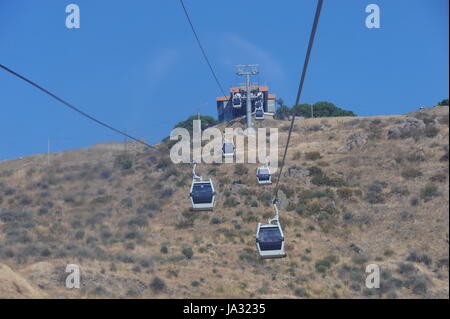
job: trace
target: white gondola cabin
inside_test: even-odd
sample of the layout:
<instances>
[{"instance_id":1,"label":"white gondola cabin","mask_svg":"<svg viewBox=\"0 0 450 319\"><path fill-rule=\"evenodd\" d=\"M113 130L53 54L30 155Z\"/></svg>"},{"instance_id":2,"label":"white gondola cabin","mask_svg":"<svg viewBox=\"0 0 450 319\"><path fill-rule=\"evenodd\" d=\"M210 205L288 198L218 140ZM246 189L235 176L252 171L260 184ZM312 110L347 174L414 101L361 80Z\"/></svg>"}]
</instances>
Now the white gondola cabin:
<instances>
[{"instance_id":1,"label":"white gondola cabin","mask_svg":"<svg viewBox=\"0 0 450 319\"><path fill-rule=\"evenodd\" d=\"M214 188L213 183L211 179L207 180L203 180L201 176L196 175L195 171L196 165L194 162L193 177L190 190L190 197L193 210L212 210L214 207L216 194Z\"/></svg>"},{"instance_id":2,"label":"white gondola cabin","mask_svg":"<svg viewBox=\"0 0 450 319\"><path fill-rule=\"evenodd\" d=\"M255 119L258 120L264 120L264 110L261 108L257 108L255 111Z\"/></svg>"},{"instance_id":3,"label":"white gondola cabin","mask_svg":"<svg viewBox=\"0 0 450 319\"><path fill-rule=\"evenodd\" d=\"M233 157L235 153L235 146L233 142L224 142L222 148L222 156L225 158L229 157Z\"/></svg>"},{"instance_id":4,"label":"white gondola cabin","mask_svg":"<svg viewBox=\"0 0 450 319\"><path fill-rule=\"evenodd\" d=\"M242 95L239 93L234 93L232 101L232 104L234 108L241 108L242 106Z\"/></svg>"},{"instance_id":5,"label":"white gondola cabin","mask_svg":"<svg viewBox=\"0 0 450 319\"><path fill-rule=\"evenodd\" d=\"M257 168L256 175L258 183L259 184L271 184L271 172L269 166L265 166L267 165L260 167Z\"/></svg>"},{"instance_id":6,"label":"white gondola cabin","mask_svg":"<svg viewBox=\"0 0 450 319\"><path fill-rule=\"evenodd\" d=\"M260 258L265 259L282 258L286 257L285 249L284 236L281 226L279 222L279 218L278 209L274 202L274 206L276 213L275 218L269 220L267 224L258 223L256 235L256 242L257 252Z\"/></svg>"}]
</instances>

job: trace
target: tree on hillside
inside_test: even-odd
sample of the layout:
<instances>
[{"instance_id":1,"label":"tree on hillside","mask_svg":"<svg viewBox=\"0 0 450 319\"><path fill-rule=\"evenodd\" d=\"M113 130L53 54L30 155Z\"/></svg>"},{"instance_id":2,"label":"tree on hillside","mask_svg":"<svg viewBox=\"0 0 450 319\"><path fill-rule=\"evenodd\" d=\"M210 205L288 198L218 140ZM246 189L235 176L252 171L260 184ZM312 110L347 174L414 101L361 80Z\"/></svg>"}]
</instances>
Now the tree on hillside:
<instances>
[{"instance_id":1,"label":"tree on hillside","mask_svg":"<svg viewBox=\"0 0 450 319\"><path fill-rule=\"evenodd\" d=\"M445 99L443 100L437 104L440 106L449 106L449 99Z\"/></svg>"},{"instance_id":2,"label":"tree on hillside","mask_svg":"<svg viewBox=\"0 0 450 319\"><path fill-rule=\"evenodd\" d=\"M329 117L350 116L356 116L354 112L346 110L340 108L335 106L332 102L321 101L323 102L318 102L312 105L313 115L315 117ZM296 116L311 117L311 104L299 104L301 105L296 105L292 107L292 113L296 115Z\"/></svg>"},{"instance_id":3,"label":"tree on hillside","mask_svg":"<svg viewBox=\"0 0 450 319\"><path fill-rule=\"evenodd\" d=\"M289 118L291 110L290 109L290 108L285 105L281 105L276 111L274 115L274 119L281 120L286 120Z\"/></svg>"},{"instance_id":4,"label":"tree on hillside","mask_svg":"<svg viewBox=\"0 0 450 319\"><path fill-rule=\"evenodd\" d=\"M311 105L309 104L301 104L297 105L294 105L291 109L291 113L295 115L295 116L310 117L311 117Z\"/></svg>"},{"instance_id":5,"label":"tree on hillside","mask_svg":"<svg viewBox=\"0 0 450 319\"><path fill-rule=\"evenodd\" d=\"M280 107L284 106L285 104L283 99L282 98L278 98L276 101L277 105Z\"/></svg>"},{"instance_id":6,"label":"tree on hillside","mask_svg":"<svg viewBox=\"0 0 450 319\"><path fill-rule=\"evenodd\" d=\"M193 121L197 119L198 115L192 115L187 119L183 121L182 121L175 125L175 128L178 127L184 128L191 132L193 131ZM214 118L210 116L202 115L201 117L200 115L201 122L201 126L202 130L207 128L218 123L218 121L214 119Z\"/></svg>"}]
</instances>

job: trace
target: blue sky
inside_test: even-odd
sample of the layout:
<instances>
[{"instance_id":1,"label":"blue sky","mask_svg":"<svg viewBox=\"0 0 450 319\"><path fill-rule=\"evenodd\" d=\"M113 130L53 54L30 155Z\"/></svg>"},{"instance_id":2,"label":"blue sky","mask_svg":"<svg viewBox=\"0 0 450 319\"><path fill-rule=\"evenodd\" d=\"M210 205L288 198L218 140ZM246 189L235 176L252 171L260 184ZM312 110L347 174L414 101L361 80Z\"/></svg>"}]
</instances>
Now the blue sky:
<instances>
[{"instance_id":1,"label":"blue sky","mask_svg":"<svg viewBox=\"0 0 450 319\"><path fill-rule=\"evenodd\" d=\"M35 81L85 111L137 137L145 137L151 144L168 135L175 123L195 113L199 106L203 114L216 116L215 97L221 95L200 53L178 0L135 0L131 1L81 0L0 0L0 62ZM304 103L326 100L360 115L401 114L416 109L421 105L431 106L448 96L448 0L325 0L302 98ZM269 85L270 90L291 106L294 101L316 4L313 0L292 1L252 0L246 1L184 0L204 46L225 89L242 81L234 73L234 64L260 63L259 83ZM122 141L122 137L82 117L20 80L0 69L0 160L46 152L47 138L51 138L53 151L69 150L107 141ZM365 7L371 3L379 4L381 11L381 29L367 29ZM65 7L71 3L79 4L81 12L81 29L67 29Z\"/></svg>"}]
</instances>

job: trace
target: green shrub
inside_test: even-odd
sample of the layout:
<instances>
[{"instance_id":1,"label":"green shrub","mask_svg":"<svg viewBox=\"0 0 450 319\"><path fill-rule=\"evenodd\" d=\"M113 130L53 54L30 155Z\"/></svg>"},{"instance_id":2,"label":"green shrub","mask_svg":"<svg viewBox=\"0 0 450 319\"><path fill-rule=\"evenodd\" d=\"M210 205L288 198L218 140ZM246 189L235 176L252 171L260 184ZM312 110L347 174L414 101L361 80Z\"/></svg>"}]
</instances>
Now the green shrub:
<instances>
[{"instance_id":1,"label":"green shrub","mask_svg":"<svg viewBox=\"0 0 450 319\"><path fill-rule=\"evenodd\" d=\"M440 195L438 191L438 186L433 183L427 183L421 190L420 195L422 199L426 201L430 201L433 197L438 196Z\"/></svg>"},{"instance_id":2,"label":"green shrub","mask_svg":"<svg viewBox=\"0 0 450 319\"><path fill-rule=\"evenodd\" d=\"M404 220L408 220L412 218L413 218L413 214L411 212L407 211L402 211L400 214L401 219Z\"/></svg>"},{"instance_id":3,"label":"green shrub","mask_svg":"<svg viewBox=\"0 0 450 319\"><path fill-rule=\"evenodd\" d=\"M251 251L247 249L244 249L244 251L240 253L239 258L240 260L245 261L251 264L255 264L257 262L257 258L255 254Z\"/></svg>"},{"instance_id":4,"label":"green shrub","mask_svg":"<svg viewBox=\"0 0 450 319\"><path fill-rule=\"evenodd\" d=\"M108 196L101 196L94 198L91 202L91 204L95 205L100 204L105 204L113 200L113 198L114 197L106 195ZM72 199L73 201L73 198ZM69 200L70 202L70 199Z\"/></svg>"},{"instance_id":5,"label":"green shrub","mask_svg":"<svg viewBox=\"0 0 450 319\"><path fill-rule=\"evenodd\" d=\"M357 255L352 258L353 263L357 264L358 265L365 265L363 264L367 263L368 259L366 256L362 255Z\"/></svg>"},{"instance_id":6,"label":"green shrub","mask_svg":"<svg viewBox=\"0 0 450 319\"><path fill-rule=\"evenodd\" d=\"M335 198L335 194L333 190L328 188L326 190L322 190L318 189L314 190L306 190L301 192L299 196L300 200L303 202L306 200L317 198L326 198L333 199Z\"/></svg>"},{"instance_id":7,"label":"green shrub","mask_svg":"<svg viewBox=\"0 0 450 319\"><path fill-rule=\"evenodd\" d=\"M75 239L80 240L84 238L85 234L86 233L82 230L78 230L75 234Z\"/></svg>"},{"instance_id":8,"label":"green shrub","mask_svg":"<svg viewBox=\"0 0 450 319\"><path fill-rule=\"evenodd\" d=\"M184 229L193 227L194 225L195 220L193 219L182 219L176 224L176 228L179 229Z\"/></svg>"},{"instance_id":9,"label":"green shrub","mask_svg":"<svg viewBox=\"0 0 450 319\"><path fill-rule=\"evenodd\" d=\"M223 206L226 207L233 208L231 207L236 207L239 203L234 197L230 196L231 197L226 198L224 202L223 201Z\"/></svg>"},{"instance_id":10,"label":"green shrub","mask_svg":"<svg viewBox=\"0 0 450 319\"><path fill-rule=\"evenodd\" d=\"M319 159L323 157L321 156L320 152L308 152L306 153L305 154L305 159L308 160L314 161Z\"/></svg>"},{"instance_id":11,"label":"green shrub","mask_svg":"<svg viewBox=\"0 0 450 319\"><path fill-rule=\"evenodd\" d=\"M163 176L163 179L168 179L173 176L176 177L178 177L180 173L179 174L179 169L178 171L175 167L171 167L167 169Z\"/></svg>"},{"instance_id":12,"label":"green shrub","mask_svg":"<svg viewBox=\"0 0 450 319\"><path fill-rule=\"evenodd\" d=\"M156 166L157 169L164 169L172 165L172 161L168 158L165 157L160 159Z\"/></svg>"},{"instance_id":13,"label":"green shrub","mask_svg":"<svg viewBox=\"0 0 450 319\"><path fill-rule=\"evenodd\" d=\"M116 156L115 161L115 166L119 167L123 170L128 170L132 168L133 166L133 162L131 156L127 154L124 154Z\"/></svg>"},{"instance_id":14,"label":"green shrub","mask_svg":"<svg viewBox=\"0 0 450 319\"><path fill-rule=\"evenodd\" d=\"M270 206L272 202L272 194L268 192L265 192L258 195L258 200L263 203L264 206Z\"/></svg>"},{"instance_id":15,"label":"green shrub","mask_svg":"<svg viewBox=\"0 0 450 319\"><path fill-rule=\"evenodd\" d=\"M149 225L148 222L147 217L144 215L140 215L136 217L134 217L128 220L127 225L131 227L135 226L140 227L145 227Z\"/></svg>"},{"instance_id":16,"label":"green shrub","mask_svg":"<svg viewBox=\"0 0 450 319\"><path fill-rule=\"evenodd\" d=\"M384 194L383 193L384 188L387 186L385 182L376 181L369 185L365 198L366 201L372 204L375 204L384 203L386 199Z\"/></svg>"},{"instance_id":17,"label":"green shrub","mask_svg":"<svg viewBox=\"0 0 450 319\"><path fill-rule=\"evenodd\" d=\"M448 162L449 160L449 152L447 149L447 152L440 158L440 162Z\"/></svg>"},{"instance_id":18,"label":"green shrub","mask_svg":"<svg viewBox=\"0 0 450 319\"><path fill-rule=\"evenodd\" d=\"M417 197L413 197L412 199L411 197L410 203L413 207L414 205L414 207L419 205L419 199Z\"/></svg>"},{"instance_id":19,"label":"green shrub","mask_svg":"<svg viewBox=\"0 0 450 319\"><path fill-rule=\"evenodd\" d=\"M169 188L164 188L161 193L160 196L161 199L168 198L172 196L174 192L173 193L173 189Z\"/></svg>"},{"instance_id":20,"label":"green shrub","mask_svg":"<svg viewBox=\"0 0 450 319\"><path fill-rule=\"evenodd\" d=\"M423 296L427 293L428 289L428 288L431 282L428 276L420 274L416 274L408 276L405 282L405 287L411 289L414 294Z\"/></svg>"},{"instance_id":21,"label":"green shrub","mask_svg":"<svg viewBox=\"0 0 450 319\"><path fill-rule=\"evenodd\" d=\"M295 161L300 160L301 156L301 152L300 151L296 151L293 156L292 159L293 160Z\"/></svg>"},{"instance_id":22,"label":"green shrub","mask_svg":"<svg viewBox=\"0 0 450 319\"><path fill-rule=\"evenodd\" d=\"M133 202L132 198L128 197L123 199L122 200L121 202L122 206L123 206L127 208L132 208L133 206Z\"/></svg>"},{"instance_id":23,"label":"green shrub","mask_svg":"<svg viewBox=\"0 0 450 319\"><path fill-rule=\"evenodd\" d=\"M442 116L441 116L438 121L440 123L438 124L445 125L449 126L449 114L446 115Z\"/></svg>"},{"instance_id":24,"label":"green shrub","mask_svg":"<svg viewBox=\"0 0 450 319\"><path fill-rule=\"evenodd\" d=\"M430 138L436 137L439 133L439 131L440 131L438 127L434 125L427 125L425 129L425 135Z\"/></svg>"},{"instance_id":25,"label":"green shrub","mask_svg":"<svg viewBox=\"0 0 450 319\"><path fill-rule=\"evenodd\" d=\"M336 256L334 255L330 255L318 261L315 264L315 268L317 272L322 273L326 273L329 268L331 268L332 265L337 263L339 262L339 258Z\"/></svg>"},{"instance_id":26,"label":"green shrub","mask_svg":"<svg viewBox=\"0 0 450 319\"><path fill-rule=\"evenodd\" d=\"M248 174L248 169L244 164L238 163L240 164L236 164L235 169L235 174L239 176L244 176Z\"/></svg>"},{"instance_id":27,"label":"green shrub","mask_svg":"<svg viewBox=\"0 0 450 319\"><path fill-rule=\"evenodd\" d=\"M286 207L286 211L294 211L296 209L296 205L293 203L291 202L290 201Z\"/></svg>"},{"instance_id":28,"label":"green shrub","mask_svg":"<svg viewBox=\"0 0 450 319\"><path fill-rule=\"evenodd\" d=\"M156 293L158 293L162 292L166 289L166 285L164 281L160 278L159 277L155 277L150 284L151 289Z\"/></svg>"},{"instance_id":29,"label":"green shrub","mask_svg":"<svg viewBox=\"0 0 450 319\"><path fill-rule=\"evenodd\" d=\"M408 161L415 163L424 162L426 159L424 153L420 151L417 151L413 153L408 155L406 158Z\"/></svg>"},{"instance_id":30,"label":"green shrub","mask_svg":"<svg viewBox=\"0 0 450 319\"><path fill-rule=\"evenodd\" d=\"M240 196L252 196L252 192L248 189L244 188L240 188L238 192Z\"/></svg>"},{"instance_id":31,"label":"green shrub","mask_svg":"<svg viewBox=\"0 0 450 319\"><path fill-rule=\"evenodd\" d=\"M294 292L294 294L298 297L308 297L309 295L306 289L304 288L296 288Z\"/></svg>"},{"instance_id":32,"label":"green shrub","mask_svg":"<svg viewBox=\"0 0 450 319\"><path fill-rule=\"evenodd\" d=\"M279 187L280 189L287 197L288 198L293 198L291 197L295 194L295 190L283 184Z\"/></svg>"},{"instance_id":33,"label":"green shrub","mask_svg":"<svg viewBox=\"0 0 450 319\"><path fill-rule=\"evenodd\" d=\"M401 263L400 265L399 263L398 269L397 271L401 274L405 275L412 274L417 272L417 269L413 264L409 263Z\"/></svg>"},{"instance_id":34,"label":"green shrub","mask_svg":"<svg viewBox=\"0 0 450 319\"><path fill-rule=\"evenodd\" d=\"M43 257L48 257L52 255L52 253L50 249L48 248L44 248L43 250L42 248L40 255Z\"/></svg>"},{"instance_id":35,"label":"green shrub","mask_svg":"<svg viewBox=\"0 0 450 319\"><path fill-rule=\"evenodd\" d=\"M321 168L313 166L315 167L309 167L309 172L310 176L323 175L323 172Z\"/></svg>"},{"instance_id":36,"label":"green shrub","mask_svg":"<svg viewBox=\"0 0 450 319\"><path fill-rule=\"evenodd\" d=\"M407 261L422 263L428 266L432 264L432 258L429 256L425 254L419 254L415 252L411 252L409 256L407 257Z\"/></svg>"},{"instance_id":37,"label":"green shrub","mask_svg":"<svg viewBox=\"0 0 450 319\"><path fill-rule=\"evenodd\" d=\"M278 107L274 115L274 119L279 120L286 120L288 119L291 112L290 108L284 105L280 105L282 106Z\"/></svg>"},{"instance_id":38,"label":"green shrub","mask_svg":"<svg viewBox=\"0 0 450 319\"><path fill-rule=\"evenodd\" d=\"M192 248L187 246L182 249L182 253L187 259L191 259L193 257L194 253L192 249Z\"/></svg>"},{"instance_id":39,"label":"green shrub","mask_svg":"<svg viewBox=\"0 0 450 319\"><path fill-rule=\"evenodd\" d=\"M110 169L102 169L100 173L100 177L104 179L109 179L112 175L112 170Z\"/></svg>"},{"instance_id":40,"label":"green shrub","mask_svg":"<svg viewBox=\"0 0 450 319\"><path fill-rule=\"evenodd\" d=\"M446 182L447 178L447 175L443 173L438 173L440 174L436 174L432 176L431 176L429 180L432 182L435 182L442 183Z\"/></svg>"},{"instance_id":41,"label":"green shrub","mask_svg":"<svg viewBox=\"0 0 450 319\"><path fill-rule=\"evenodd\" d=\"M344 221L347 222L351 221L352 217L353 219L353 214L350 212L346 212L343 216Z\"/></svg>"},{"instance_id":42,"label":"green shrub","mask_svg":"<svg viewBox=\"0 0 450 319\"><path fill-rule=\"evenodd\" d=\"M311 183L318 186L323 186L338 187L342 187L346 186L347 183L341 178L337 177L338 178L331 178L327 176L324 174L319 174L321 175L316 175L311 179Z\"/></svg>"},{"instance_id":43,"label":"green shrub","mask_svg":"<svg viewBox=\"0 0 450 319\"><path fill-rule=\"evenodd\" d=\"M393 186L391 192L394 194L401 196L408 196L410 193L407 187L405 186L395 186L397 185Z\"/></svg>"},{"instance_id":44,"label":"green shrub","mask_svg":"<svg viewBox=\"0 0 450 319\"><path fill-rule=\"evenodd\" d=\"M220 224L221 222L221 220L219 218L215 217L213 217L210 222L210 223L215 225L216 224Z\"/></svg>"},{"instance_id":45,"label":"green shrub","mask_svg":"<svg viewBox=\"0 0 450 319\"><path fill-rule=\"evenodd\" d=\"M441 268L444 267L449 268L449 259L448 257L444 257L440 259L436 262L437 267Z\"/></svg>"},{"instance_id":46,"label":"green shrub","mask_svg":"<svg viewBox=\"0 0 450 319\"><path fill-rule=\"evenodd\" d=\"M348 200L352 199L353 195L353 190L349 188L340 188L337 190L337 194L339 197L340 198L344 200Z\"/></svg>"},{"instance_id":47,"label":"green shrub","mask_svg":"<svg viewBox=\"0 0 450 319\"><path fill-rule=\"evenodd\" d=\"M4 191L4 195L6 196L10 196L15 194L16 190L16 189L9 187L10 188L6 188Z\"/></svg>"},{"instance_id":48,"label":"green shrub","mask_svg":"<svg viewBox=\"0 0 450 319\"><path fill-rule=\"evenodd\" d=\"M176 124L174 128L183 128L187 129L192 135L193 130L194 120L197 120L198 116L199 115L193 115L182 121ZM203 130L209 127L218 123L219 122L212 117L207 115L202 115L200 116L201 124L201 129Z\"/></svg>"},{"instance_id":49,"label":"green shrub","mask_svg":"<svg viewBox=\"0 0 450 319\"><path fill-rule=\"evenodd\" d=\"M103 296L109 296L110 294L110 293L105 287L101 286L97 286L93 289L92 289L90 293L94 295Z\"/></svg>"},{"instance_id":50,"label":"green shrub","mask_svg":"<svg viewBox=\"0 0 450 319\"><path fill-rule=\"evenodd\" d=\"M405 178L406 179L413 179L419 177L423 175L421 171L419 169L415 168L408 168L404 170L403 170L401 174L401 176Z\"/></svg>"}]
</instances>

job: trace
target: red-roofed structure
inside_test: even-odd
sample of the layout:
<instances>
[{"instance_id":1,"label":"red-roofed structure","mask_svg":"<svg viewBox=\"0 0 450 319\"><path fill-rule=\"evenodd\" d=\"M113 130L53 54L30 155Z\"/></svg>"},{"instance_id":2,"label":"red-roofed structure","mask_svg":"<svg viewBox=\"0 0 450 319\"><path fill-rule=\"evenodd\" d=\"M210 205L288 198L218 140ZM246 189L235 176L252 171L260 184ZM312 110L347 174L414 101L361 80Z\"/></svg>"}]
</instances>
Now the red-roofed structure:
<instances>
[{"instance_id":1,"label":"red-roofed structure","mask_svg":"<svg viewBox=\"0 0 450 319\"><path fill-rule=\"evenodd\" d=\"M219 121L229 121L235 118L240 116L245 115L246 105L246 98L247 94L246 90L246 86L238 86L230 88L230 96L221 96L216 98L218 117ZM274 114L276 109L276 95L269 92L268 86L261 86L251 85L250 88L250 95L252 103L252 113L255 109L255 103L259 96L261 96L259 93L262 93L262 102L264 112L270 114ZM232 100L236 93L242 97L242 104L238 107L232 104Z\"/></svg>"}]
</instances>

